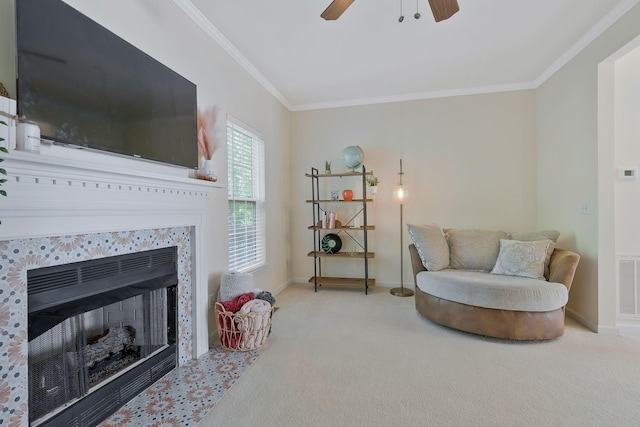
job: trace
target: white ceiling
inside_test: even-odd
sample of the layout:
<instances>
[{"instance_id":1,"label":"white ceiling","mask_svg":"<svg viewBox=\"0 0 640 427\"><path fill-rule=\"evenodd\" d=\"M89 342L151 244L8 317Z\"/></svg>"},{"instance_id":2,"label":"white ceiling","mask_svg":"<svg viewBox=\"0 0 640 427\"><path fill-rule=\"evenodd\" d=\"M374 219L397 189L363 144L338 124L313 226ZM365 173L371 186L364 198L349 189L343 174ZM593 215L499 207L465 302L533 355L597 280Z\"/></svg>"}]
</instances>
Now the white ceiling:
<instances>
[{"instance_id":1,"label":"white ceiling","mask_svg":"<svg viewBox=\"0 0 640 427\"><path fill-rule=\"evenodd\" d=\"M537 86L640 0L458 0L460 11L448 20L436 23L433 19L427 0L417 0L421 19L415 20L416 0L379 0L357 1L336 21L326 21L319 16L332 0L173 0L289 109L300 110L496 91L532 88ZM399 23L401 1L405 20Z\"/></svg>"}]
</instances>

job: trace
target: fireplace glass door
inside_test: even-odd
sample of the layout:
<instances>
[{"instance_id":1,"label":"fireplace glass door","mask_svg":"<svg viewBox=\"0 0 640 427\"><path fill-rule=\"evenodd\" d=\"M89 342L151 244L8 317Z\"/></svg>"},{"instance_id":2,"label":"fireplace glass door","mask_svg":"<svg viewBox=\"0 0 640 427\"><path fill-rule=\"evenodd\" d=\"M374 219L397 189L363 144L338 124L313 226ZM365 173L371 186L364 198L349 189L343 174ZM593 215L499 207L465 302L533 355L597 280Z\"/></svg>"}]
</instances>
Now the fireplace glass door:
<instances>
[{"instance_id":1,"label":"fireplace glass door","mask_svg":"<svg viewBox=\"0 0 640 427\"><path fill-rule=\"evenodd\" d=\"M136 296L69 318L36 338L29 343L29 386L30 420L36 420L99 388L105 382L169 345L168 333L167 294L166 287Z\"/></svg>"}]
</instances>

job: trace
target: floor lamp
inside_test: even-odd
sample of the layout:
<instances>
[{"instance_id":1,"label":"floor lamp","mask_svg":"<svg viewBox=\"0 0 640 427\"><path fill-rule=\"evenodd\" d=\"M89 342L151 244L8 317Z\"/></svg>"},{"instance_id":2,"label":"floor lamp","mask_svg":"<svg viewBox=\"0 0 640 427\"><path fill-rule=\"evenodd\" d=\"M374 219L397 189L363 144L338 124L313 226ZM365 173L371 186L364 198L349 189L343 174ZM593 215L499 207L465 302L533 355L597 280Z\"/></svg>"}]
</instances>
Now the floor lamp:
<instances>
[{"instance_id":1,"label":"floor lamp","mask_svg":"<svg viewBox=\"0 0 640 427\"><path fill-rule=\"evenodd\" d=\"M402 165L402 158L400 160L399 185L393 188L393 197L400 203L400 288L391 288L390 293L395 296L406 297L412 296L415 294L412 290L404 288L403 267L403 253L404 249L403 244L403 202L408 196L408 191L403 185L402 180L403 176Z\"/></svg>"}]
</instances>

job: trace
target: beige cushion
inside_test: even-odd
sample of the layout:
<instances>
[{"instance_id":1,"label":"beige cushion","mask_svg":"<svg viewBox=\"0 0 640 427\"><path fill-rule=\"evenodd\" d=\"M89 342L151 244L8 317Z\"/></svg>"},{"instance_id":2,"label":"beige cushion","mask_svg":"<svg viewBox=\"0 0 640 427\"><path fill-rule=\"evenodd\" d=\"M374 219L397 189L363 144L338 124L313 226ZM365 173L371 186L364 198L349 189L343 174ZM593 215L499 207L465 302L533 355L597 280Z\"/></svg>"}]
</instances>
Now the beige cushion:
<instances>
[{"instance_id":1,"label":"beige cushion","mask_svg":"<svg viewBox=\"0 0 640 427\"><path fill-rule=\"evenodd\" d=\"M533 241L549 239L556 243L560 235L559 231L555 230L541 230L543 231L525 232L514 232L508 233L508 239L523 241Z\"/></svg>"},{"instance_id":2,"label":"beige cushion","mask_svg":"<svg viewBox=\"0 0 640 427\"><path fill-rule=\"evenodd\" d=\"M544 280L544 270L547 253L548 248L554 244L550 239L526 242L515 240L500 239L500 251L494 267L490 273L494 274L518 276Z\"/></svg>"},{"instance_id":3,"label":"beige cushion","mask_svg":"<svg viewBox=\"0 0 640 427\"><path fill-rule=\"evenodd\" d=\"M417 225L407 224L409 234L417 250L421 260L425 268L430 271L438 271L449 267L449 247L442 231L436 224L426 225Z\"/></svg>"},{"instance_id":4,"label":"beige cushion","mask_svg":"<svg viewBox=\"0 0 640 427\"><path fill-rule=\"evenodd\" d=\"M547 280L549 277L549 265L550 259L560 234L558 230L541 230L543 231L525 232L512 232L508 234L508 239L523 241L536 241L548 239L552 240L553 244L548 247L547 251L547 255L545 259L544 276Z\"/></svg>"},{"instance_id":5,"label":"beige cushion","mask_svg":"<svg viewBox=\"0 0 640 427\"><path fill-rule=\"evenodd\" d=\"M498 275L480 272L453 270L448 269L435 272L420 272L416 277L417 286L423 291L434 296L463 304L493 309L542 312L551 311L565 306L568 300L568 290L564 284L522 277Z\"/></svg>"},{"instance_id":6,"label":"beige cushion","mask_svg":"<svg viewBox=\"0 0 640 427\"><path fill-rule=\"evenodd\" d=\"M463 270L485 271L488 272L492 270L497 259L500 247L500 239L506 239L507 232L476 229L449 229L445 231L445 235L449 244L450 258L449 268Z\"/></svg>"}]
</instances>

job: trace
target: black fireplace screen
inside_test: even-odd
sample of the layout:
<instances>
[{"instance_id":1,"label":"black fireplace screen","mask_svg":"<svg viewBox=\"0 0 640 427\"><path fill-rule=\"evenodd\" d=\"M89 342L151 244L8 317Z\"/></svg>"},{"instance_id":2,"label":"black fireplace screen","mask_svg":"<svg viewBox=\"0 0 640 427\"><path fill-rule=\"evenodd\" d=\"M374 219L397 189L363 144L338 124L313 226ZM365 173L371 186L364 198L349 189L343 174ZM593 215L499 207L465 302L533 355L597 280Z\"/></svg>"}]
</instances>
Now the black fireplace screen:
<instances>
[{"instance_id":1,"label":"black fireplace screen","mask_svg":"<svg viewBox=\"0 0 640 427\"><path fill-rule=\"evenodd\" d=\"M29 376L30 380L29 395L30 402L35 403L30 410L30 419L37 419L72 401L85 395L94 387L135 363L166 347L169 343L167 333L166 289L160 289L72 317L55 326L29 343Z\"/></svg>"},{"instance_id":2,"label":"black fireplace screen","mask_svg":"<svg viewBox=\"0 0 640 427\"><path fill-rule=\"evenodd\" d=\"M63 266L53 267L52 285L44 286L47 268L35 270L28 277L29 301L29 422L48 416L94 392L101 392L103 384L171 346L175 347L175 316L177 277L175 262L175 248L165 248L163 253L150 251ZM103 272L99 276L83 274L82 268L114 273L109 280ZM77 278L71 283L55 279L61 276ZM96 280L101 282L106 292L96 292ZM58 297L58 301L46 301L42 294ZM54 292L62 283L65 292ZM34 289L32 282L41 286ZM40 297L32 299L32 293ZM70 274L75 268L76 274Z\"/></svg>"}]
</instances>

